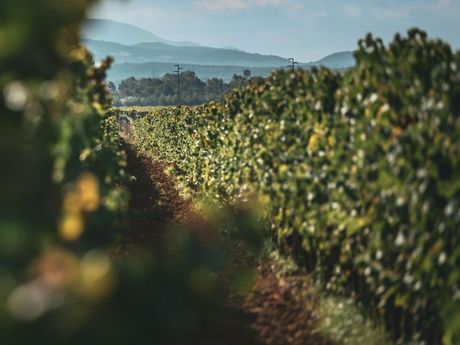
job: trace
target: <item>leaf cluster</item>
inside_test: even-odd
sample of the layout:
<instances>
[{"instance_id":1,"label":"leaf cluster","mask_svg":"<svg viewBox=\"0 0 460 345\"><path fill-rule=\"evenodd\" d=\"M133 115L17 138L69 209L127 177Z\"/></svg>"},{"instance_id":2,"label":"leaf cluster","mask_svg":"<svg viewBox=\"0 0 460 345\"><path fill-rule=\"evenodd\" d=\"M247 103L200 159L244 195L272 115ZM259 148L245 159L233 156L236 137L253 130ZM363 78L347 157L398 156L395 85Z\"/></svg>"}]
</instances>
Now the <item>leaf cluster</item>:
<instances>
[{"instance_id":1,"label":"leaf cluster","mask_svg":"<svg viewBox=\"0 0 460 345\"><path fill-rule=\"evenodd\" d=\"M260 207L271 224L271 234L282 252L292 255L331 291L351 295L371 314L384 321L395 338L410 338L432 344L451 344L460 342L460 315L460 239L458 231L460 224L460 54L441 41L428 39L427 34L414 28L404 37L397 35L388 46L369 35L358 43L357 66L341 75L325 68L309 71L277 71L266 81L250 84L229 94L223 102L198 107L130 109L137 117L135 131L137 146L172 164L172 171L188 194L205 196L223 203L234 203L256 193Z\"/></svg>"}]
</instances>

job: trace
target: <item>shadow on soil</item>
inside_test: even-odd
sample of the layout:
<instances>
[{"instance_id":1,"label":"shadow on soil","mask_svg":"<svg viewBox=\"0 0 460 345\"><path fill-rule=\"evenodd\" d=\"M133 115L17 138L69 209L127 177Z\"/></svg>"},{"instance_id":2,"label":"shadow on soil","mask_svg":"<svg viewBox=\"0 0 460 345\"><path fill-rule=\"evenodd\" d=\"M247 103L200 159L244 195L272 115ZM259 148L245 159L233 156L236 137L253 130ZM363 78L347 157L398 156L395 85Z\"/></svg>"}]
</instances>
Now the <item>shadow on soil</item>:
<instances>
[{"instance_id":1,"label":"shadow on soil","mask_svg":"<svg viewBox=\"0 0 460 345\"><path fill-rule=\"evenodd\" d=\"M307 285L305 277L278 277L275 266L265 262L262 266L257 264L258 260L243 247L238 245L232 249L222 272L218 274L220 297L212 306L206 305L196 313L198 327L194 332L178 339L173 339L166 345L325 345L331 343L324 337L315 331L317 323L317 301ZM165 165L151 158L138 154L132 145L127 144L128 172L135 178L129 186L131 197L129 205L129 228L118 251L114 256L116 260L123 260L139 252L148 250L168 256L168 232L174 229L192 229L192 234L200 231L199 227L210 226L194 212L191 203L182 199L175 186L173 179L165 173ZM256 272L250 290L245 294L234 294L229 286L231 279L226 278L239 269L251 269Z\"/></svg>"}]
</instances>

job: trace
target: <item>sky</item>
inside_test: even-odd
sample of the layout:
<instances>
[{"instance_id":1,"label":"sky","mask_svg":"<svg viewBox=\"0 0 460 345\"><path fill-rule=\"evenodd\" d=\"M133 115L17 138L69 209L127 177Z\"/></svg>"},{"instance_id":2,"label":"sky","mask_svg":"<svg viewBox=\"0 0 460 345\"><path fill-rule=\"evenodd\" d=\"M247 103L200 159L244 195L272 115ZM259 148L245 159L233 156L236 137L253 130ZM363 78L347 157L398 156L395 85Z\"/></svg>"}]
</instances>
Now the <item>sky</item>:
<instances>
[{"instance_id":1,"label":"sky","mask_svg":"<svg viewBox=\"0 0 460 345\"><path fill-rule=\"evenodd\" d=\"M406 33L409 28L418 27L427 31L430 37L443 39L451 44L457 51L460 47L460 0L349 0L345 1L321 0L101 0L101 4L94 9L90 16L94 18L109 19L138 26L166 39L178 41L192 41L206 46L221 47L230 45L250 52L279 55L285 57L293 57L302 62L314 61L334 52L357 49L357 41L369 32L387 41L391 39L396 32Z\"/></svg>"}]
</instances>

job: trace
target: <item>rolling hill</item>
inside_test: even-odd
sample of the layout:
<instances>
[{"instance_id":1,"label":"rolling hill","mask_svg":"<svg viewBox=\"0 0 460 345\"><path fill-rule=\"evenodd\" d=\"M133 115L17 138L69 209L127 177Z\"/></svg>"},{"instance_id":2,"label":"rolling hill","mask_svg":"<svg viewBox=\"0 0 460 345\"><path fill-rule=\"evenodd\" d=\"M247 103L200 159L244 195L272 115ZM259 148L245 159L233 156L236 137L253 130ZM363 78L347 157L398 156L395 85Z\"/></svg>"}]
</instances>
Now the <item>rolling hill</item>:
<instances>
[{"instance_id":1,"label":"rolling hill","mask_svg":"<svg viewBox=\"0 0 460 345\"><path fill-rule=\"evenodd\" d=\"M232 49L215 48L196 46L173 46L159 42L148 42L131 45L125 45L112 42L88 40L84 41L89 49L95 56L96 60L101 59L109 55L113 57L117 63L123 63L127 62L131 63L152 62L212 65L226 65L256 67L279 67L287 65L287 59L278 56L255 54Z\"/></svg>"},{"instance_id":2,"label":"rolling hill","mask_svg":"<svg viewBox=\"0 0 460 345\"><path fill-rule=\"evenodd\" d=\"M323 66L334 69L343 69L351 67L355 65L354 52L350 51L343 52L339 52L331 54L325 57L318 61L303 65L308 67L315 66Z\"/></svg>"},{"instance_id":3,"label":"rolling hill","mask_svg":"<svg viewBox=\"0 0 460 345\"><path fill-rule=\"evenodd\" d=\"M193 42L184 41L180 42L172 41L162 38L148 31L132 25L117 22L109 20L95 19L88 19L83 29L83 38L92 40L114 42L126 45L130 45L147 42L158 42L167 44L173 46L200 46Z\"/></svg>"},{"instance_id":4,"label":"rolling hill","mask_svg":"<svg viewBox=\"0 0 460 345\"><path fill-rule=\"evenodd\" d=\"M273 55L265 55L246 52L231 46L220 48L205 47L192 42L175 42L160 37L146 30L130 25L107 20L89 19L83 31L84 42L97 61L109 56L115 58L115 63L108 75L109 80L117 83L130 77L142 78L155 76L159 77L167 73L171 73L175 64L182 64L185 70L192 70L203 80L214 78L221 78L228 82L234 74L243 74L244 69L250 69L253 76L267 77L273 69L285 68L287 64L287 58ZM310 68L316 66L323 66L335 69L345 69L354 66L355 62L352 51L333 53L318 61L298 64L302 68Z\"/></svg>"},{"instance_id":5,"label":"rolling hill","mask_svg":"<svg viewBox=\"0 0 460 345\"><path fill-rule=\"evenodd\" d=\"M249 69L254 77L268 77L274 69L283 68L281 67L255 67L245 66L223 65L182 64L182 67L186 70L194 71L200 79L205 81L214 78L219 78L227 82L231 80L234 74L243 75L244 69ZM152 77L160 77L167 73L172 73L174 67L172 63L150 62L143 63L119 63L114 65L108 72L108 79L118 84L123 80L133 76L138 79ZM323 66L333 69L341 70L354 66L354 58L352 52L344 52L337 56L328 56L316 62L301 65L302 68L309 68Z\"/></svg>"}]
</instances>

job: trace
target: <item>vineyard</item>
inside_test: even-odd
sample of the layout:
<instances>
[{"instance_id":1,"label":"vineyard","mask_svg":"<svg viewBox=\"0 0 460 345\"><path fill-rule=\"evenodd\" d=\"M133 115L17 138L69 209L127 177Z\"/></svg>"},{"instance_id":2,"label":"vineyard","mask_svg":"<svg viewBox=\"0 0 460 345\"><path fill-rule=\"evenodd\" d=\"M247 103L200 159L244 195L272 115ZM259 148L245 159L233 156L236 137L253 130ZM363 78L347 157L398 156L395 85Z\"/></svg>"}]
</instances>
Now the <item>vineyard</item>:
<instances>
[{"instance_id":1,"label":"vineyard","mask_svg":"<svg viewBox=\"0 0 460 345\"><path fill-rule=\"evenodd\" d=\"M199 327L201 318L210 318L217 313L216 300L220 295L215 286L214 273L223 266L227 244L206 234L199 238L182 229L187 223L170 219L169 210L159 204L165 199L152 185L147 195L130 196L130 191L147 190L138 170L140 164L121 135L118 118L109 112L111 100L104 81L111 59L107 59L96 67L91 56L80 43L79 28L92 1L17 0L0 3L0 157L2 162L0 187L0 343L17 345L34 343L55 344L81 344L85 343L124 344L182 343L181 339ZM150 232L168 229L170 234L161 251L143 245L145 239L132 233L144 228L146 224L154 226ZM240 273L235 269L228 279L236 280ZM134 204L138 200L151 203L150 207ZM241 225L245 224L245 217L240 217Z\"/></svg>"},{"instance_id":2,"label":"vineyard","mask_svg":"<svg viewBox=\"0 0 460 345\"><path fill-rule=\"evenodd\" d=\"M460 343L460 175L460 54L441 41L429 39L423 31L411 30L405 38L398 35L387 45L369 35L359 42L356 67L342 73L321 69L274 72L267 80L259 80L228 93L223 101L195 107L113 108L104 79L113 59L95 65L90 53L81 44L80 27L93 0L19 0L0 3L0 272L0 344L187 344L335 344L316 330L318 301L303 278L286 276L283 263L294 261L297 268L330 295L351 298L365 317L383 325L395 343L450 345ZM271 250L279 259L275 265L265 252ZM295 333L286 340L286 328Z\"/></svg>"},{"instance_id":3,"label":"vineyard","mask_svg":"<svg viewBox=\"0 0 460 345\"><path fill-rule=\"evenodd\" d=\"M267 81L253 84L230 93L223 102L199 107L122 109L133 116L136 147L170 164L169 173L176 177L185 195L200 199L210 199L227 206L249 199L256 203L270 225L266 235L273 238L282 253L292 256L330 292L351 295L371 316L383 320L395 339L416 339L431 344L459 342L460 289L458 270L460 259L458 227L460 220L459 190L460 110L460 54L451 52L449 45L428 39L425 33L413 29L405 38L398 36L386 48L381 41L370 36L360 42L355 68L343 74L336 74L326 69L275 73Z\"/></svg>"}]
</instances>

